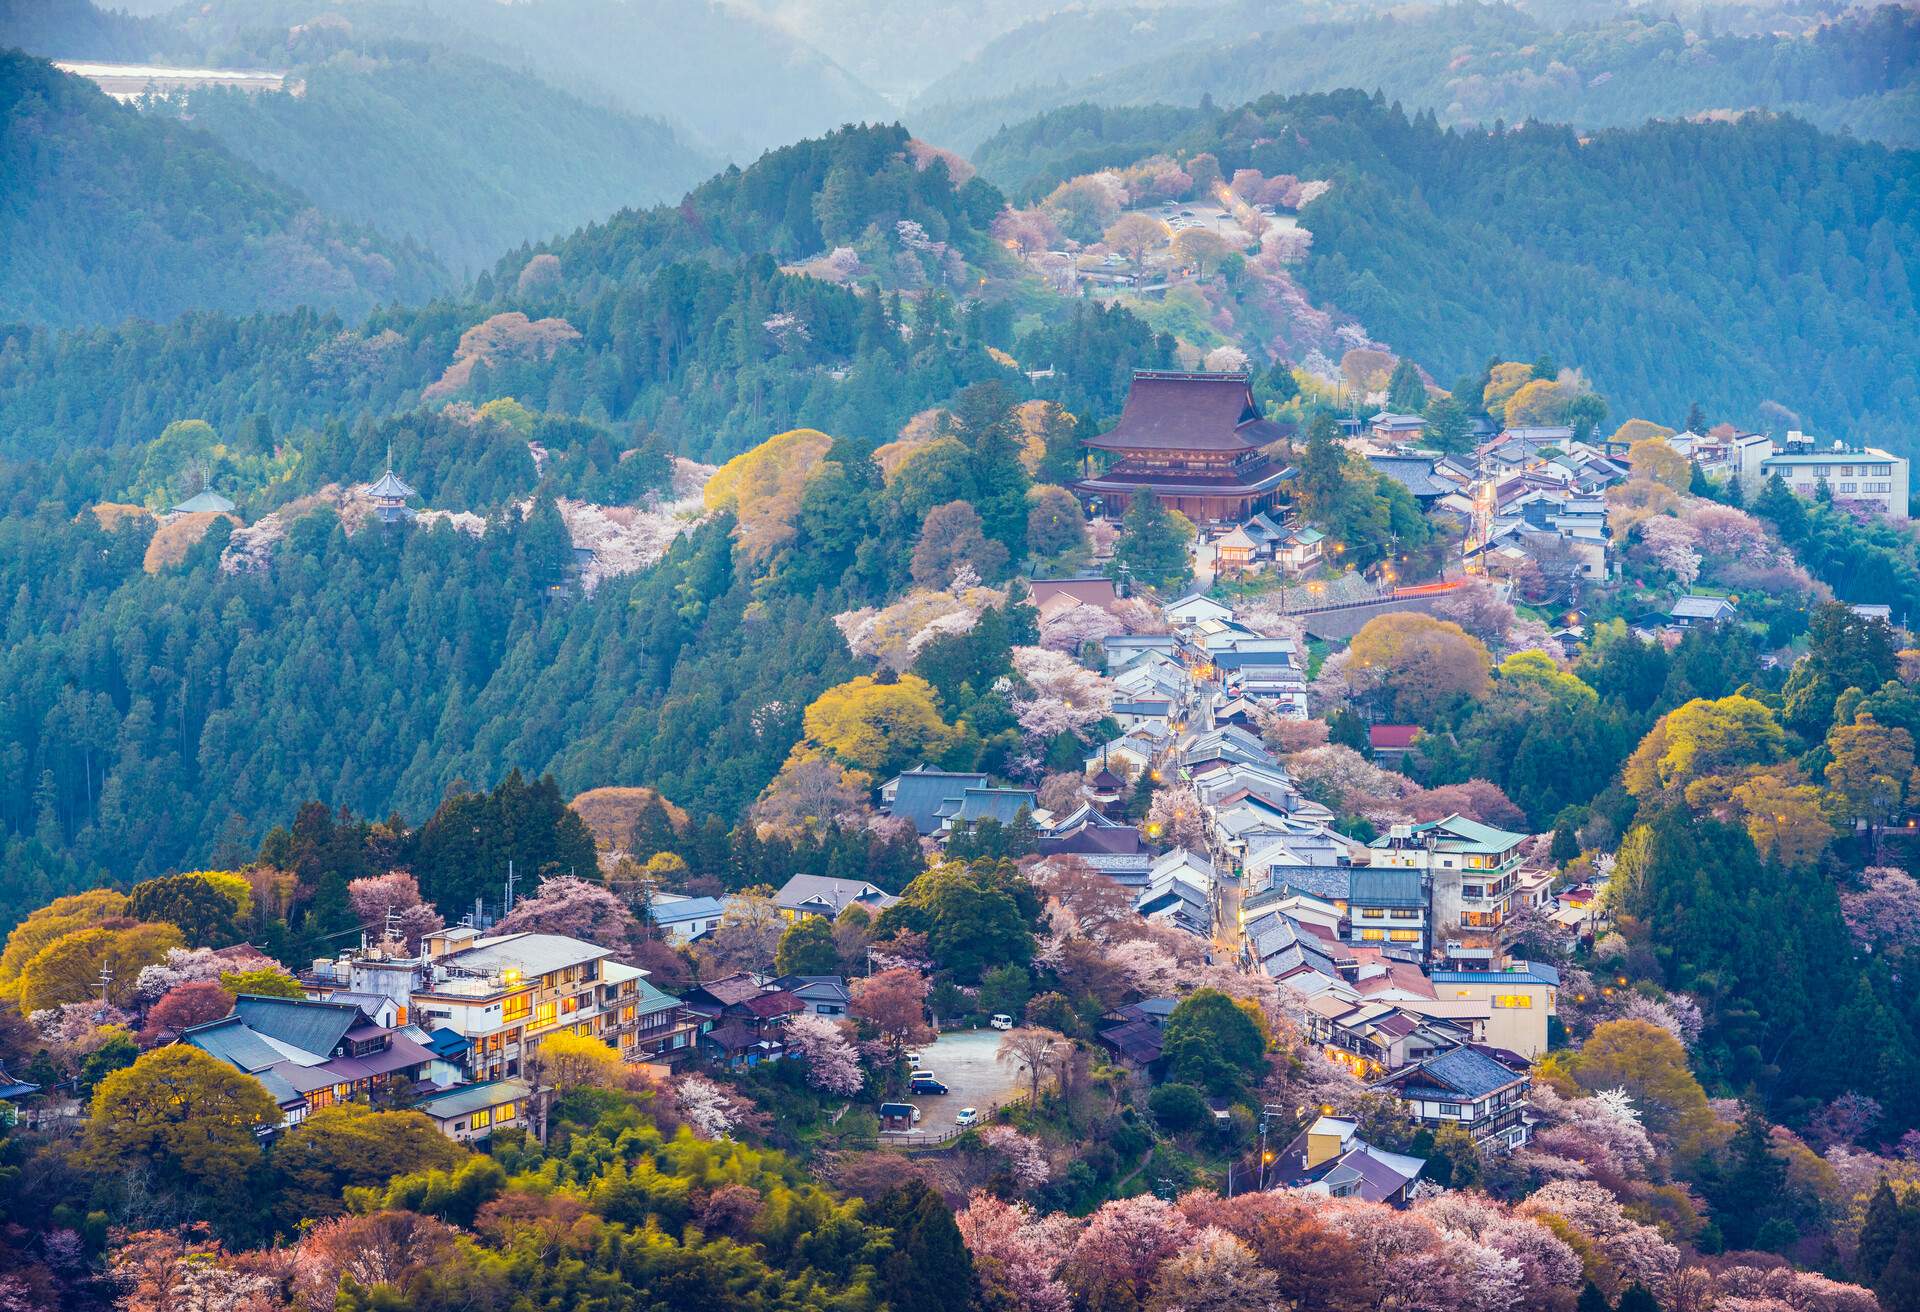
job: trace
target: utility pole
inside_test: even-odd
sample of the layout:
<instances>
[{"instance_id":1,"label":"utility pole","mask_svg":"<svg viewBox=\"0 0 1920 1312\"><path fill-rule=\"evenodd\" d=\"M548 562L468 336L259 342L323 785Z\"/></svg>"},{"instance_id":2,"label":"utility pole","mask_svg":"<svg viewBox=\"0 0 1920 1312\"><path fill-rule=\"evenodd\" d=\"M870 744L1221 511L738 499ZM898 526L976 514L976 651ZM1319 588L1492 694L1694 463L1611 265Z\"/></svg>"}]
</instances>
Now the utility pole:
<instances>
[{"instance_id":1,"label":"utility pole","mask_svg":"<svg viewBox=\"0 0 1920 1312\"><path fill-rule=\"evenodd\" d=\"M103 963L96 985L100 994L100 1007L95 1017L96 1022L104 1022L108 1013L110 990L115 973L111 964Z\"/></svg>"},{"instance_id":2,"label":"utility pole","mask_svg":"<svg viewBox=\"0 0 1920 1312\"><path fill-rule=\"evenodd\" d=\"M512 913L516 881L512 858L509 858L504 892L503 917Z\"/></svg>"}]
</instances>

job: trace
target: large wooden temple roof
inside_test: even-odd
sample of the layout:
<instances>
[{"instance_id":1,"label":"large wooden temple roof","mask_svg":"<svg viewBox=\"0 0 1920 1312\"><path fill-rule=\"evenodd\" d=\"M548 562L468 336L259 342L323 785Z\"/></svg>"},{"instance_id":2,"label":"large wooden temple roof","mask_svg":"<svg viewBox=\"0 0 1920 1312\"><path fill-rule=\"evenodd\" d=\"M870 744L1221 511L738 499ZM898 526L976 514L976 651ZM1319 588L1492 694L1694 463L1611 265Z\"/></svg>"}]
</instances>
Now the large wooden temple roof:
<instances>
[{"instance_id":1,"label":"large wooden temple roof","mask_svg":"<svg viewBox=\"0 0 1920 1312\"><path fill-rule=\"evenodd\" d=\"M1252 393L1247 373L1191 373L1160 371L1135 371L1123 412L1113 429L1085 440L1088 447L1122 453L1169 453L1188 452L1230 456L1263 447L1291 435L1291 427L1262 418Z\"/></svg>"}]
</instances>

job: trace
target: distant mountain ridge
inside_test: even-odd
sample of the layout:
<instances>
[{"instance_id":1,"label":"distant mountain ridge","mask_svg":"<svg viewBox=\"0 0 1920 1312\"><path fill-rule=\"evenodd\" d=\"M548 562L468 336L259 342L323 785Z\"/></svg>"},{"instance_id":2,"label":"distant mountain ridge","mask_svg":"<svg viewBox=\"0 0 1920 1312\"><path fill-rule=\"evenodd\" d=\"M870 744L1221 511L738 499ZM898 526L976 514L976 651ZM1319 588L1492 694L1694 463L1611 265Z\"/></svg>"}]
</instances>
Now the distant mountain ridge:
<instances>
[{"instance_id":1,"label":"distant mountain ridge","mask_svg":"<svg viewBox=\"0 0 1920 1312\"><path fill-rule=\"evenodd\" d=\"M1363 9L1312 18L1288 17L1271 30L1240 37L1220 34L1217 15L1196 15L1198 37L1123 64L1102 55L1086 75L1035 79L1034 72L1058 63L1062 48L1084 46L1095 34L1093 17L1065 15L1016 31L927 91L906 115L917 132L949 148L969 153L1000 127L1069 104L1197 104L1204 95L1223 105L1278 94L1376 88L1413 110L1432 108L1444 123L1520 122L1531 118L1589 128L1635 125L1645 119L1760 107L1795 114L1831 131L1849 130L1894 144L1920 144L1920 14L1896 5L1852 11L1803 35L1703 35L1672 19L1637 10L1559 29L1520 7L1464 1L1368 15ZM1163 13L1154 20L1175 30L1176 19Z\"/></svg>"},{"instance_id":2,"label":"distant mountain ridge","mask_svg":"<svg viewBox=\"0 0 1920 1312\"><path fill-rule=\"evenodd\" d=\"M406 45L377 58L349 52L296 72L301 94L258 95L225 88L196 92L172 110L219 139L236 154L302 191L331 214L422 243L458 272L477 272L520 243L548 239L623 208L674 200L712 173L718 161L688 145L666 123L583 101L529 75L463 55Z\"/></svg>"},{"instance_id":3,"label":"distant mountain ridge","mask_svg":"<svg viewBox=\"0 0 1920 1312\"><path fill-rule=\"evenodd\" d=\"M320 214L303 196L238 159L207 135L120 105L89 83L17 51L0 51L0 174L8 178L0 203L0 319L67 325L110 322L132 315L164 321L194 307L234 312L301 305L360 316L380 302L424 299L448 285L446 270L422 249L352 228Z\"/></svg>"}]
</instances>

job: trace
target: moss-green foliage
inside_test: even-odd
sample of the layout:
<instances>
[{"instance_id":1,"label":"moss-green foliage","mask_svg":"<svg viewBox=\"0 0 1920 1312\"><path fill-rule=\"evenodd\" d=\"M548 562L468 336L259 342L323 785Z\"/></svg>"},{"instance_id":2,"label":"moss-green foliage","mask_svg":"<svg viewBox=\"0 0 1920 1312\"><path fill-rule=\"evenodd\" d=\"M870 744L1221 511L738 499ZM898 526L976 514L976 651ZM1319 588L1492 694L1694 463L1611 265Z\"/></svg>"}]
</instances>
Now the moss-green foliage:
<instances>
[{"instance_id":1,"label":"moss-green foliage","mask_svg":"<svg viewBox=\"0 0 1920 1312\"><path fill-rule=\"evenodd\" d=\"M836 1197L781 1153L695 1137L686 1129L667 1136L620 1095L600 1095L592 1126L563 1121L544 1150L524 1139L503 1138L494 1159L475 1158L450 1173L436 1170L400 1177L382 1189L348 1190L350 1205L361 1212L400 1205L467 1226L481 1218L478 1237L462 1240L464 1261L421 1275L403 1292L410 1308L438 1309L523 1299L535 1306L579 1306L601 1300L634 1308L872 1309L885 1297L894 1308L959 1309L967 1299L967 1258L951 1217L937 1196L909 1189L884 1197L871 1207ZM748 1190L752 1205L709 1212L708 1201L725 1190ZM543 1223L547 1216L577 1213L581 1218L560 1231Z\"/></svg>"}]
</instances>

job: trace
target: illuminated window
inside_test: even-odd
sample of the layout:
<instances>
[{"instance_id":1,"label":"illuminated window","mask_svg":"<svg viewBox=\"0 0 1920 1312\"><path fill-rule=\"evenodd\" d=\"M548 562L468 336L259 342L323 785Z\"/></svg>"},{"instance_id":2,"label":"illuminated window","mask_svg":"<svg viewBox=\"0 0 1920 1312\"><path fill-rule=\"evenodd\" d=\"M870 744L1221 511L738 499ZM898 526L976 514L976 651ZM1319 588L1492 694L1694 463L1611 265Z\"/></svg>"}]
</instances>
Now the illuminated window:
<instances>
[{"instance_id":1,"label":"illuminated window","mask_svg":"<svg viewBox=\"0 0 1920 1312\"><path fill-rule=\"evenodd\" d=\"M512 1121L517 1116L516 1104L510 1102L493 1109L494 1121L502 1124Z\"/></svg>"},{"instance_id":2,"label":"illuminated window","mask_svg":"<svg viewBox=\"0 0 1920 1312\"><path fill-rule=\"evenodd\" d=\"M1390 941L1402 943L1418 942L1421 936L1419 931L1413 930L1396 929L1389 931L1388 937Z\"/></svg>"},{"instance_id":3,"label":"illuminated window","mask_svg":"<svg viewBox=\"0 0 1920 1312\"><path fill-rule=\"evenodd\" d=\"M1364 908L1360 911L1363 919L1382 919L1386 917L1387 913L1384 908Z\"/></svg>"},{"instance_id":4,"label":"illuminated window","mask_svg":"<svg viewBox=\"0 0 1920 1312\"><path fill-rule=\"evenodd\" d=\"M482 1109L472 1114L470 1121L471 1128L477 1130L491 1126L493 1113L490 1109Z\"/></svg>"},{"instance_id":5,"label":"illuminated window","mask_svg":"<svg viewBox=\"0 0 1920 1312\"><path fill-rule=\"evenodd\" d=\"M1511 994L1507 995L1495 995L1491 1000L1493 1007L1499 1009L1531 1009L1533 1005L1533 1000L1531 996L1526 994Z\"/></svg>"},{"instance_id":6,"label":"illuminated window","mask_svg":"<svg viewBox=\"0 0 1920 1312\"><path fill-rule=\"evenodd\" d=\"M1386 931L1382 929L1369 928L1361 930L1361 940L1369 942L1385 941Z\"/></svg>"},{"instance_id":7,"label":"illuminated window","mask_svg":"<svg viewBox=\"0 0 1920 1312\"><path fill-rule=\"evenodd\" d=\"M532 997L531 993L521 993L508 997L503 1004L502 1016L503 1022L523 1019L531 1013Z\"/></svg>"},{"instance_id":8,"label":"illuminated window","mask_svg":"<svg viewBox=\"0 0 1920 1312\"><path fill-rule=\"evenodd\" d=\"M534 1023L539 1026L553 1023L557 1017L557 1004L552 1001L546 1001L539 1004L536 1010Z\"/></svg>"}]
</instances>

